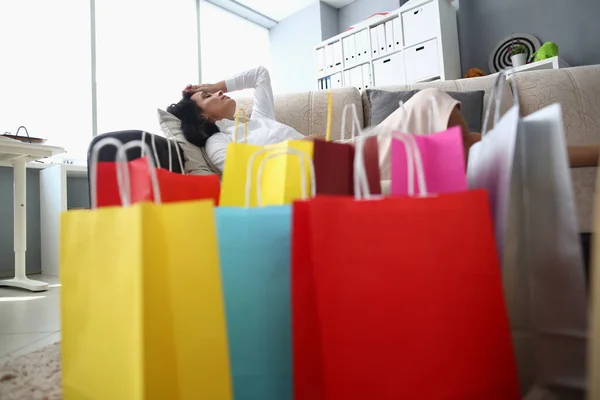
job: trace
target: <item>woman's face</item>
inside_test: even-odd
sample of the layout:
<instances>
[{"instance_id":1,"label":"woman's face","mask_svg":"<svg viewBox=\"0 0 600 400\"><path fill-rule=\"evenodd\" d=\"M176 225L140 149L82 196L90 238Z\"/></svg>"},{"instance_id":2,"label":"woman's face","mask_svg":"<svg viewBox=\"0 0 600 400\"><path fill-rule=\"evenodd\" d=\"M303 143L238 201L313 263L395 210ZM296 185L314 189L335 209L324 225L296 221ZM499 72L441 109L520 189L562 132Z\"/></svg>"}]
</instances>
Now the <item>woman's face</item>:
<instances>
[{"instance_id":1,"label":"woman's face","mask_svg":"<svg viewBox=\"0 0 600 400\"><path fill-rule=\"evenodd\" d=\"M236 101L224 95L222 91L218 92L213 94L206 92L199 92L192 95L191 99L194 100L203 111L203 116L208 119L214 122L224 119L233 119L235 114L236 106Z\"/></svg>"}]
</instances>

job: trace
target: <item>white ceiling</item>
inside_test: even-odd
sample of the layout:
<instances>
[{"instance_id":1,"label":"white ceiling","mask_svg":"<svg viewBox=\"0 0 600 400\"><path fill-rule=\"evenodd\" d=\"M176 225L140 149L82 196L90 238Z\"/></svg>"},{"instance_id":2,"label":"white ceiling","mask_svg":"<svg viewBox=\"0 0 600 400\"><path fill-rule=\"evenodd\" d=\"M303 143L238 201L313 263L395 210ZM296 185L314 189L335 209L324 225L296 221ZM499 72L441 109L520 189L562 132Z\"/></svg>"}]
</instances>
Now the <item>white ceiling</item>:
<instances>
[{"instance_id":1,"label":"white ceiling","mask_svg":"<svg viewBox=\"0 0 600 400\"><path fill-rule=\"evenodd\" d=\"M328 4L336 8L341 8L346 6L354 2L356 0L323 0L323 2Z\"/></svg>"},{"instance_id":2,"label":"white ceiling","mask_svg":"<svg viewBox=\"0 0 600 400\"><path fill-rule=\"evenodd\" d=\"M305 8L319 1L317 0L235 0L238 2L249 8L270 18L276 21L280 21ZM355 1L356 0L324 0L323 2L328 4L336 8L341 8Z\"/></svg>"}]
</instances>

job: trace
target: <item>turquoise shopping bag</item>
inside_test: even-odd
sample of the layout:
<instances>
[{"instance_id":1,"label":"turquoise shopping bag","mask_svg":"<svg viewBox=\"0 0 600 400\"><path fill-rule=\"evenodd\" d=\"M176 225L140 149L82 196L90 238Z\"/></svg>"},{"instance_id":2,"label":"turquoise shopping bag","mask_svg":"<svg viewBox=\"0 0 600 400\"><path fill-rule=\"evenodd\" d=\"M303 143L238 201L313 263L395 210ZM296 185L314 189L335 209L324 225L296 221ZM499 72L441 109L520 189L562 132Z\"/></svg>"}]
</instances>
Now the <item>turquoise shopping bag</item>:
<instances>
[{"instance_id":1,"label":"turquoise shopping bag","mask_svg":"<svg viewBox=\"0 0 600 400\"><path fill-rule=\"evenodd\" d=\"M224 292L234 398L238 400L289 400L293 399L291 343L290 258L291 234L291 205L252 208L222 207L216 209L216 215L222 280ZM285 154L299 156L302 162L311 160L298 150L286 149L263 158L261 166L272 157ZM303 199L307 191L303 188ZM306 182L305 175L301 182ZM262 184L267 185L266 179Z\"/></svg>"}]
</instances>

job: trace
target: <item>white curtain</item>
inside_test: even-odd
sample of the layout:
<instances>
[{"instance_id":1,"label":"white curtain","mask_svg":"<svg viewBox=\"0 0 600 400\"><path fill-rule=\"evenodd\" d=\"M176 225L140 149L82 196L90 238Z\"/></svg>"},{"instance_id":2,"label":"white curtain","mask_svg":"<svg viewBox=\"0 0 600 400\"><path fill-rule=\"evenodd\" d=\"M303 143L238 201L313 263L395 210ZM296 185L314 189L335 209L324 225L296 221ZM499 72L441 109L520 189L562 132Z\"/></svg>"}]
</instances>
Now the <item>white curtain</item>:
<instances>
[{"instance_id":1,"label":"white curtain","mask_svg":"<svg viewBox=\"0 0 600 400\"><path fill-rule=\"evenodd\" d=\"M267 29L205 1L201 0L200 5L200 24L201 32L202 80L206 83L213 83L230 77L235 74L261 65L269 68L271 64L269 33Z\"/></svg>"},{"instance_id":2,"label":"white curtain","mask_svg":"<svg viewBox=\"0 0 600 400\"><path fill-rule=\"evenodd\" d=\"M144 130L157 134L161 133L157 116L157 108L165 109L171 104L180 100L184 85L198 81L197 30L196 0L96 0L96 20L98 111L98 133L130 129Z\"/></svg>"},{"instance_id":3,"label":"white curtain","mask_svg":"<svg viewBox=\"0 0 600 400\"><path fill-rule=\"evenodd\" d=\"M79 158L85 154L92 135L90 28L89 0L0 0L0 134L7 132L14 133L20 125L26 126L31 136L49 139L47 143L65 147L69 157Z\"/></svg>"}]
</instances>

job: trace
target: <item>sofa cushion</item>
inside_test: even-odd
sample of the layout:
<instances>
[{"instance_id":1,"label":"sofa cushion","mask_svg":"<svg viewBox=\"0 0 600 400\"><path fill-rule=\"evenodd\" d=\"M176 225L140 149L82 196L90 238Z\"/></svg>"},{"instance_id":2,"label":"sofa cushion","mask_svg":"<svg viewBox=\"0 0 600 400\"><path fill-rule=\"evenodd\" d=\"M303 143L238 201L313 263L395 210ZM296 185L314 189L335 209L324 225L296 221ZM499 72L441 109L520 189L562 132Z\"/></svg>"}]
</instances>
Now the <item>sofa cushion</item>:
<instances>
[{"instance_id":1,"label":"sofa cushion","mask_svg":"<svg viewBox=\"0 0 600 400\"><path fill-rule=\"evenodd\" d=\"M275 112L276 120L293 128L304 135L316 135L325 136L327 123L327 91L322 90L309 92L275 95ZM332 89L333 106L332 127L332 141L341 139L342 112L346 104L356 104L359 122L364 126L361 97L357 88L349 87L348 88ZM250 116L254 100L246 95L239 96L234 93L230 96L235 99L239 108L244 109ZM347 115L345 131L343 138L350 138L352 128L351 115Z\"/></svg>"},{"instance_id":2,"label":"sofa cushion","mask_svg":"<svg viewBox=\"0 0 600 400\"><path fill-rule=\"evenodd\" d=\"M170 113L161 109L157 109L159 122L161 129L167 138L175 140L179 145L182 151L185 162L184 168L187 173L201 175L220 174L219 170L211 163L204 149L190 143L186 140L181 129L181 121L176 117Z\"/></svg>"},{"instance_id":3,"label":"sofa cushion","mask_svg":"<svg viewBox=\"0 0 600 400\"><path fill-rule=\"evenodd\" d=\"M567 143L573 145L600 144L600 66L587 66L565 69L524 72L513 75L510 80L516 79L519 100L522 115L528 115L546 106L556 103L561 103ZM571 170L575 199L578 211L580 232L592 232L593 222L593 202L596 183L597 167L590 168L579 168Z\"/></svg>"},{"instance_id":4,"label":"sofa cushion","mask_svg":"<svg viewBox=\"0 0 600 400\"><path fill-rule=\"evenodd\" d=\"M477 91L481 90L485 91L482 116L483 115L490 99L491 90L496 80L497 74L483 77L456 80L452 81L436 81L403 85L379 87L377 89L389 91L395 91L418 90L433 87L446 91L464 92L469 91ZM504 87L500 109L502 115L513 105L513 100L510 88L507 82L503 80ZM362 98L365 125L369 126L370 107L366 92L363 91ZM492 111L495 110L495 102L492 98ZM490 121L489 128L493 128L493 121Z\"/></svg>"},{"instance_id":5,"label":"sofa cushion","mask_svg":"<svg viewBox=\"0 0 600 400\"><path fill-rule=\"evenodd\" d=\"M410 100L419 90L401 91L393 92L375 89L370 89L366 91L370 107L370 115L369 122L370 126L374 126L384 121L390 115L399 108L400 102L404 103ZM482 124L483 97L486 91L480 90L481 91L458 92L451 91L445 92L454 99L461 102L461 111L471 132L481 132Z\"/></svg>"}]
</instances>

